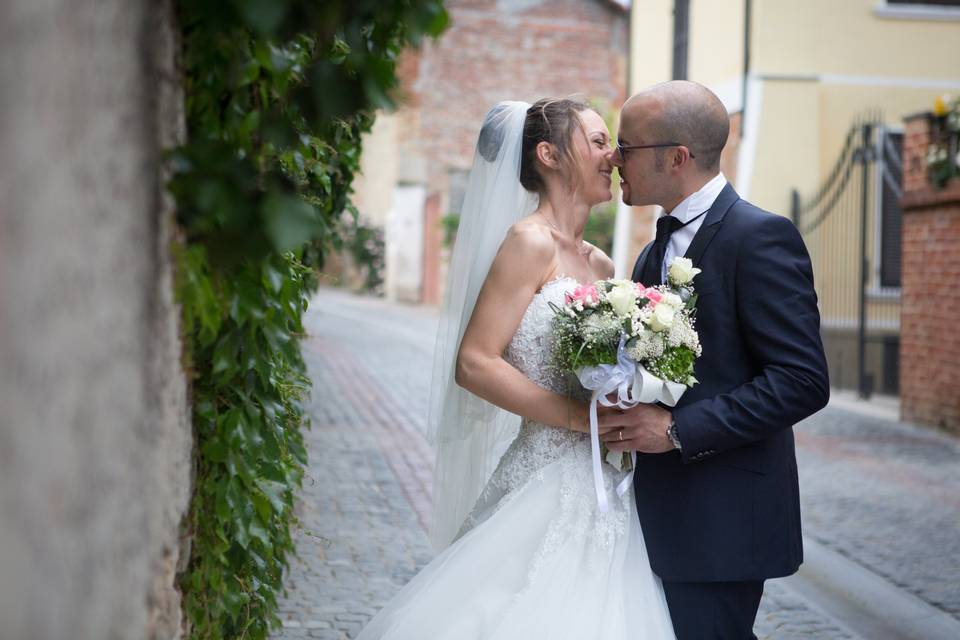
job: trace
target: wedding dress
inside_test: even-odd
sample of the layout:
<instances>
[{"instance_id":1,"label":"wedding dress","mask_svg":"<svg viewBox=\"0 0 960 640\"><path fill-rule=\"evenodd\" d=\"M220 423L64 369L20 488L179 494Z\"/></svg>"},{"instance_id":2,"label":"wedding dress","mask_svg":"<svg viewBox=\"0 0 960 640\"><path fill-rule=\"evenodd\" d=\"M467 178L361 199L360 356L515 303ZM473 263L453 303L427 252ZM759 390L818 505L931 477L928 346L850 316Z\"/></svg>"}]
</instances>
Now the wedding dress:
<instances>
[{"instance_id":1,"label":"wedding dress","mask_svg":"<svg viewBox=\"0 0 960 640\"><path fill-rule=\"evenodd\" d=\"M614 489L625 474L604 463L604 479L610 504L608 512L599 512L592 473L589 435L525 420L455 540L398 593L358 636L359 640L657 640L675 638L660 580L651 571L631 489L619 498ZM546 284L533 298L503 358L543 388L583 399L584 393L574 378L551 367L553 305L562 305L565 293L577 286L574 278L560 277Z\"/></svg>"}]
</instances>

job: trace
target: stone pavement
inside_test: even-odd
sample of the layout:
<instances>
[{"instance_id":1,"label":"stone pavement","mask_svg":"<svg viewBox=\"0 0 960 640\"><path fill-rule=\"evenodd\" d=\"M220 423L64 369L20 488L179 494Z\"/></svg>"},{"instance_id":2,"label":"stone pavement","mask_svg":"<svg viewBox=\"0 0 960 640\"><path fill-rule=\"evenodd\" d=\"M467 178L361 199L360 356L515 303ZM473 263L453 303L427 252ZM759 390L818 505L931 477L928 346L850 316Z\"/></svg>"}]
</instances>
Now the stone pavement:
<instances>
[{"instance_id":1,"label":"stone pavement","mask_svg":"<svg viewBox=\"0 0 960 640\"><path fill-rule=\"evenodd\" d=\"M960 441L935 431L830 407L796 427L805 534L940 609L960 619Z\"/></svg>"},{"instance_id":2,"label":"stone pavement","mask_svg":"<svg viewBox=\"0 0 960 640\"><path fill-rule=\"evenodd\" d=\"M436 321L435 312L324 289L315 298L305 320L309 336L303 348L314 384L310 408L313 425L306 437L311 463L298 504L302 527L294 533L300 558L292 561L281 611L283 625L274 638L353 639L365 622L433 556L424 530L429 519L431 451L424 439ZM805 533L955 616L960 608L960 497L960 450L955 440L916 428L829 407L797 428ZM755 629L759 637L784 640L860 638L791 590L788 580L769 580Z\"/></svg>"}]
</instances>

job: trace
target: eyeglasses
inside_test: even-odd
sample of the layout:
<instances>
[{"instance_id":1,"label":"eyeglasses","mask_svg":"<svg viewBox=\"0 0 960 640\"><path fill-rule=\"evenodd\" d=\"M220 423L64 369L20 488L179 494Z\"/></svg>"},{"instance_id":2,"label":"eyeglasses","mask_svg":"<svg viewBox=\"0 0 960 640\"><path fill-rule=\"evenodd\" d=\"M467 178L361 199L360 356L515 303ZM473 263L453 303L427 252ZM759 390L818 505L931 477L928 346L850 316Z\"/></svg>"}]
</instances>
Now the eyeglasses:
<instances>
[{"instance_id":1,"label":"eyeglasses","mask_svg":"<svg viewBox=\"0 0 960 640\"><path fill-rule=\"evenodd\" d=\"M623 145L618 142L616 148L616 149L621 161L625 161L625 152L629 150L640 149L674 147L678 147L682 146L687 148L690 158L695 158L695 155L691 152L687 146L680 143L671 142L665 143L642 145Z\"/></svg>"}]
</instances>

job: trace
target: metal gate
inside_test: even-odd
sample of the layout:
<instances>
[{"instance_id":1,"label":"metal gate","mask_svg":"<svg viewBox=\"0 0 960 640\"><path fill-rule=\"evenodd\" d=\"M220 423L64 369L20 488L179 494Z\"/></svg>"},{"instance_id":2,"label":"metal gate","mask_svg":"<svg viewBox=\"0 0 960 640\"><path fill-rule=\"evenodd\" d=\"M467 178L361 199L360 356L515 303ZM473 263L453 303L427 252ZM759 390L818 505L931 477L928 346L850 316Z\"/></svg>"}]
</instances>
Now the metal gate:
<instances>
[{"instance_id":1,"label":"metal gate","mask_svg":"<svg viewBox=\"0 0 960 640\"><path fill-rule=\"evenodd\" d=\"M873 113L857 119L851 126L834 166L815 193L803 197L795 188L792 193L792 219L802 234L812 259L821 315L823 338L833 387L857 389L860 396L869 397L872 393L897 394L899 381L901 212L900 205L902 174L901 154L902 134L885 126L879 114Z\"/></svg>"}]
</instances>

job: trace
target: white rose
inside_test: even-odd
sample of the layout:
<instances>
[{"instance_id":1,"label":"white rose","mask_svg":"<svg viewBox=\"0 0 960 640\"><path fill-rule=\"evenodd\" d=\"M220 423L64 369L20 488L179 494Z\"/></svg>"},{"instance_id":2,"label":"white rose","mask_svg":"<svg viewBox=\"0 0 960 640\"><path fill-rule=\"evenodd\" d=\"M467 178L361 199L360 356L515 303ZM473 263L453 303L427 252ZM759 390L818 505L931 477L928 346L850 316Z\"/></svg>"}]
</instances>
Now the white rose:
<instances>
[{"instance_id":1,"label":"white rose","mask_svg":"<svg viewBox=\"0 0 960 640\"><path fill-rule=\"evenodd\" d=\"M689 258L677 257L672 260L668 270L668 275L669 281L675 285L682 285L691 282L695 276L701 272L701 270L693 267L692 262Z\"/></svg>"},{"instance_id":2,"label":"white rose","mask_svg":"<svg viewBox=\"0 0 960 640\"><path fill-rule=\"evenodd\" d=\"M675 294L669 292L664 294L662 299L661 304L666 304L672 307L676 310L681 308L685 305L681 297Z\"/></svg>"},{"instance_id":3,"label":"white rose","mask_svg":"<svg viewBox=\"0 0 960 640\"><path fill-rule=\"evenodd\" d=\"M675 315L674 308L667 304L660 303L654 309L650 319L650 326L653 331L662 331L670 328L674 321Z\"/></svg>"},{"instance_id":4,"label":"white rose","mask_svg":"<svg viewBox=\"0 0 960 640\"><path fill-rule=\"evenodd\" d=\"M606 295L607 300L611 305L615 313L619 316L625 316L630 315L636 305L636 299L635 286L631 283L628 285L618 285L613 287Z\"/></svg>"}]
</instances>

